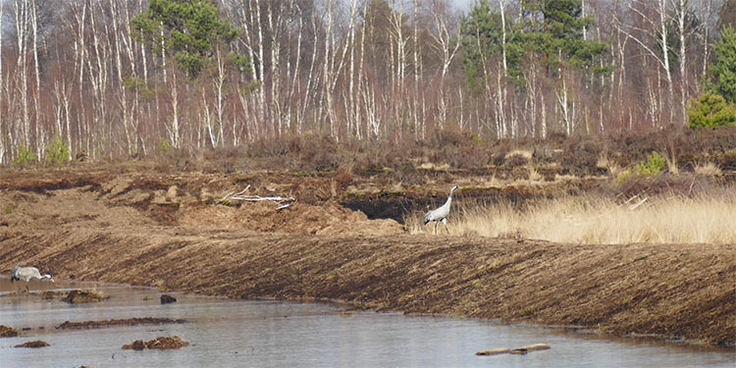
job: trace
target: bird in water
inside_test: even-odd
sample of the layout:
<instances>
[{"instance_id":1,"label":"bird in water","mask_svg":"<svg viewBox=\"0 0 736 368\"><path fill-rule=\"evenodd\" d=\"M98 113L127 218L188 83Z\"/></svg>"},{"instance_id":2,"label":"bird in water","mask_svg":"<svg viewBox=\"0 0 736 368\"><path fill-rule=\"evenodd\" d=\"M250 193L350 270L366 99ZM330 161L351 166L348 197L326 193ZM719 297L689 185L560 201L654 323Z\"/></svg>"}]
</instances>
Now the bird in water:
<instances>
[{"instance_id":1,"label":"bird in water","mask_svg":"<svg viewBox=\"0 0 736 368\"><path fill-rule=\"evenodd\" d=\"M12 268L11 273L11 277L10 279L11 283L15 281L21 281L21 280L26 282L26 291L30 290L29 289L28 282L33 279L40 280L48 280L52 282L55 282L50 274L41 275L37 267L21 267L16 265Z\"/></svg>"},{"instance_id":2,"label":"bird in water","mask_svg":"<svg viewBox=\"0 0 736 368\"><path fill-rule=\"evenodd\" d=\"M424 226L430 222L436 222L435 227L435 234L437 231L438 222L442 222L448 234L450 234L449 230L446 224L446 219L449 214L452 201L452 197L455 190L460 188L456 185L451 188L450 193L447 200L443 205L436 209L430 211L425 215Z\"/></svg>"}]
</instances>

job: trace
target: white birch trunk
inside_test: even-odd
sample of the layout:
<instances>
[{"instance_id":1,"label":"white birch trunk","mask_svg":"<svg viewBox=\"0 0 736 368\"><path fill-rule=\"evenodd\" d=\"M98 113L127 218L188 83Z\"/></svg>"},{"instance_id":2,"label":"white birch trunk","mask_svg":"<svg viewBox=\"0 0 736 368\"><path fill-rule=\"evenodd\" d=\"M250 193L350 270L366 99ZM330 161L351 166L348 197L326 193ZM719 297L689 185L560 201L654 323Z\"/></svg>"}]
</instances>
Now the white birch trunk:
<instances>
[{"instance_id":1,"label":"white birch trunk","mask_svg":"<svg viewBox=\"0 0 736 368\"><path fill-rule=\"evenodd\" d=\"M688 122L687 107L688 82L686 72L686 59L687 55L686 51L685 24L687 10L685 0L679 0L679 6L675 7L677 10L677 19L680 43L679 68L680 75L681 111L682 124L686 126Z\"/></svg>"},{"instance_id":2,"label":"white birch trunk","mask_svg":"<svg viewBox=\"0 0 736 368\"><path fill-rule=\"evenodd\" d=\"M168 128L169 133L169 137L173 147L180 148L180 131L179 110L178 91L177 78L177 74L174 70L172 73L172 86L171 90L172 106L172 116L170 125Z\"/></svg>"},{"instance_id":3,"label":"white birch trunk","mask_svg":"<svg viewBox=\"0 0 736 368\"><path fill-rule=\"evenodd\" d=\"M7 147L13 139L13 133L5 120L5 116L3 114L3 107L4 97L2 93L5 89L5 78L3 72L3 62L2 52L0 52L0 164L7 163L6 159ZM0 15L5 15L5 1L0 1ZM0 32L0 50L2 50L3 42L3 32ZM0 16L0 30L2 30L4 25L3 22L4 16Z\"/></svg>"},{"instance_id":4,"label":"white birch trunk","mask_svg":"<svg viewBox=\"0 0 736 368\"><path fill-rule=\"evenodd\" d=\"M665 75L667 80L669 97L669 104L671 105L674 103L673 98L674 94L673 89L672 78L670 68L668 44L667 38L666 15L666 0L658 0L659 10L661 41L663 53L663 59ZM672 122L673 114L673 108L670 108L670 123Z\"/></svg>"},{"instance_id":5,"label":"white birch trunk","mask_svg":"<svg viewBox=\"0 0 736 368\"><path fill-rule=\"evenodd\" d=\"M35 82L34 107L35 123L37 134L37 141L41 143L36 145L39 146L39 157L41 157L41 153L45 150L45 140L43 135L40 130L42 127L42 111L40 107L40 94L41 90L40 85L40 70L38 52L38 31L37 8L36 0L31 0L30 7L30 12L31 24L33 35L33 49Z\"/></svg>"}]
</instances>

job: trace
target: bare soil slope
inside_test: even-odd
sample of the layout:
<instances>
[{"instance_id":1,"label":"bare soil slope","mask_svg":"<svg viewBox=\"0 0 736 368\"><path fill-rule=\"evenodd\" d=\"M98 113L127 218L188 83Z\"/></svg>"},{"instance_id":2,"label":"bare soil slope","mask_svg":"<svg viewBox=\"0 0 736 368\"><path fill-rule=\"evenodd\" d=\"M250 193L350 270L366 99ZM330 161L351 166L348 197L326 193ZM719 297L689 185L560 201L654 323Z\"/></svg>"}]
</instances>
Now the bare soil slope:
<instances>
[{"instance_id":1,"label":"bare soil slope","mask_svg":"<svg viewBox=\"0 0 736 368\"><path fill-rule=\"evenodd\" d=\"M268 174L250 176L255 194L297 194L298 198L312 197L279 211L271 202L247 203L239 207L215 204L222 194L236 186L243 187L242 178L217 174L188 173L174 176L141 171L114 173L110 170L88 171L1 172L0 180L0 270L6 274L14 264L34 265L60 279L94 280L135 284L212 295L251 298L263 297L304 300L334 299L377 310L397 310L412 313L436 313L537 323L581 326L619 335L637 333L731 345L736 341L736 245L635 244L624 246L557 244L543 241L407 234L394 220L368 220L362 213L344 209L331 200L330 178L307 178Z\"/></svg>"}]
</instances>

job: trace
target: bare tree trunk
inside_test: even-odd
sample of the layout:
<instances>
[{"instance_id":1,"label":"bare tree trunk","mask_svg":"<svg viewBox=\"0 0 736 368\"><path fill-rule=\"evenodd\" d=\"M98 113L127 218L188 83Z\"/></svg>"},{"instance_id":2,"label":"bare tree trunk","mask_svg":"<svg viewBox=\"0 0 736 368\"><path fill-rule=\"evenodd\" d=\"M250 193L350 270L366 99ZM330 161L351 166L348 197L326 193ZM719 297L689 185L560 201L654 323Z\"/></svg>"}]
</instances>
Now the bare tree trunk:
<instances>
[{"instance_id":1,"label":"bare tree trunk","mask_svg":"<svg viewBox=\"0 0 736 368\"><path fill-rule=\"evenodd\" d=\"M418 107L420 90L419 89L419 79L421 71L419 67L419 51L420 44L418 34L418 23L419 1L415 0L413 2L413 12L414 16L413 23L413 51L414 73L414 90L412 96L412 112L414 123L414 129L415 139L418 139L424 136L424 128L422 122L419 117L419 109Z\"/></svg>"},{"instance_id":2,"label":"bare tree trunk","mask_svg":"<svg viewBox=\"0 0 736 368\"><path fill-rule=\"evenodd\" d=\"M327 105L329 126L329 134L334 137L334 130L333 125L334 123L331 117L332 105L332 94L329 87L332 76L331 75L330 59L331 43L333 20L333 6L334 0L328 0L326 14L327 18L325 42L325 52L323 70L324 86L323 93L323 97L325 100Z\"/></svg>"},{"instance_id":3,"label":"bare tree trunk","mask_svg":"<svg viewBox=\"0 0 736 368\"><path fill-rule=\"evenodd\" d=\"M349 105L346 109L346 115L348 122L348 134L352 134L359 135L358 128L358 122L359 114L355 113L357 108L354 96L354 84L356 78L355 71L355 21L357 5L357 0L350 0L350 9L349 38L350 55L349 68L349 82L347 98L349 102Z\"/></svg>"},{"instance_id":4,"label":"bare tree trunk","mask_svg":"<svg viewBox=\"0 0 736 368\"><path fill-rule=\"evenodd\" d=\"M403 127L405 118L402 114L404 100L404 96L406 60L406 41L403 31L403 4L401 0L393 0L391 6L395 10L390 13L390 34L392 39L391 46L391 50L395 45L395 56L392 60L393 64L394 72L392 88L394 120L398 127L398 140L403 139Z\"/></svg>"},{"instance_id":5,"label":"bare tree trunk","mask_svg":"<svg viewBox=\"0 0 736 368\"><path fill-rule=\"evenodd\" d=\"M85 66L87 55L87 50L85 41L87 5L86 1L82 3L81 15L78 9L74 12L76 21L78 25L76 38L74 43L75 51L75 67L78 71L78 94L79 102L78 133L78 137L79 147L86 147L87 152L90 152L90 131L86 114L86 110L84 94L84 78ZM83 136L88 139L83 140Z\"/></svg>"},{"instance_id":6,"label":"bare tree trunk","mask_svg":"<svg viewBox=\"0 0 736 368\"><path fill-rule=\"evenodd\" d=\"M639 30L647 32L651 37L658 40L663 46L662 51L663 56L660 57L655 49L646 44L642 39L633 35L628 31L623 29L623 25L619 23L615 25L619 31L625 34L640 46L652 58L658 62L661 67L657 69L658 76L661 71L660 68L664 71L668 86L668 94L670 107L672 106L674 96L671 73L670 69L669 54L667 39L666 15L667 7L667 0L657 0L659 20L655 20L650 18L640 10L635 7L630 3L628 4L629 10L641 17L652 27L651 33L644 29ZM670 108L670 114L669 120L672 121L673 117L674 109ZM657 27L660 29L658 34L654 31ZM660 118L652 121L655 125Z\"/></svg>"},{"instance_id":7,"label":"bare tree trunk","mask_svg":"<svg viewBox=\"0 0 736 368\"><path fill-rule=\"evenodd\" d=\"M507 68L506 45L507 33L506 29L505 14L505 10L506 0L498 0L499 2L500 11L502 24L502 61L504 76L508 76ZM584 0L583 3L584 5Z\"/></svg>"},{"instance_id":8,"label":"bare tree trunk","mask_svg":"<svg viewBox=\"0 0 736 368\"><path fill-rule=\"evenodd\" d=\"M176 71L172 71L172 84L171 93L172 103L172 118L169 128L168 126L170 140L173 147L177 148L181 148L180 133L179 108L178 91L177 79L177 75Z\"/></svg>"},{"instance_id":9,"label":"bare tree trunk","mask_svg":"<svg viewBox=\"0 0 736 368\"><path fill-rule=\"evenodd\" d=\"M669 58L669 54L667 38L666 15L666 0L658 0L661 32L661 41L663 53L664 67L666 77L668 85L669 98L669 102L670 106L674 103L673 98L674 95L670 67ZM674 109L670 108L670 117L669 121L672 122Z\"/></svg>"},{"instance_id":10,"label":"bare tree trunk","mask_svg":"<svg viewBox=\"0 0 736 368\"><path fill-rule=\"evenodd\" d=\"M546 104L544 98L544 93L540 93L542 111L541 112L541 128L542 132L541 133L541 138L546 140L548 131L547 127L546 110Z\"/></svg>"},{"instance_id":11,"label":"bare tree trunk","mask_svg":"<svg viewBox=\"0 0 736 368\"><path fill-rule=\"evenodd\" d=\"M2 67L3 63L2 52L0 52L0 165L6 162L5 156L9 146L12 141L12 132L7 123L3 114L3 97L2 93L5 89L5 80ZM0 30L4 29L3 26L3 22L5 11L5 1L0 1ZM0 50L2 50L3 42L3 32L0 31ZM8 139L6 144L6 138Z\"/></svg>"},{"instance_id":12,"label":"bare tree trunk","mask_svg":"<svg viewBox=\"0 0 736 368\"><path fill-rule=\"evenodd\" d=\"M144 43L141 43L141 51L143 66L143 70L144 82L147 87L148 84L148 75L147 60L147 56L145 47ZM142 0L138 0L138 7L140 11L143 11L143 4ZM129 20L126 24L130 24ZM128 15L128 19L130 18Z\"/></svg>"},{"instance_id":13,"label":"bare tree trunk","mask_svg":"<svg viewBox=\"0 0 736 368\"><path fill-rule=\"evenodd\" d=\"M273 2L266 2L268 27L271 35L270 45L271 63L270 67L271 73L270 84L271 82L270 100L270 104L271 113L269 114L272 118L276 135L279 136L282 134L282 125L283 113L279 94L281 90L281 70L280 61L281 39L281 26L283 18L280 10L277 16L277 18L274 22L273 11Z\"/></svg>"},{"instance_id":14,"label":"bare tree trunk","mask_svg":"<svg viewBox=\"0 0 736 368\"><path fill-rule=\"evenodd\" d=\"M681 112L682 124L687 126L688 119L686 110L687 106L688 82L686 72L686 48L685 21L687 9L686 8L686 0L679 0L679 6L675 6L676 12L676 16L678 27L680 44L679 67L680 74Z\"/></svg>"},{"instance_id":15,"label":"bare tree trunk","mask_svg":"<svg viewBox=\"0 0 736 368\"><path fill-rule=\"evenodd\" d=\"M122 123L126 141L126 150L129 155L133 153L133 145L131 135L130 118L128 109L128 105L123 74L123 69L122 56L123 52L122 29L119 29L118 25L119 13L118 15L117 2L114 0L110 0L109 3L111 14L115 44L115 63L117 71L119 93L118 91L118 98L120 102L120 107L122 115Z\"/></svg>"},{"instance_id":16,"label":"bare tree trunk","mask_svg":"<svg viewBox=\"0 0 736 368\"><path fill-rule=\"evenodd\" d=\"M433 32L430 34L434 42L433 47L437 52L441 60L440 83L437 106L439 115L438 120L440 127L446 126L448 111L448 103L445 88L445 82L451 64L460 46L460 42L455 42L453 47L452 36L449 29L447 17L447 9L441 9L439 3L434 3L435 8L432 11L434 22Z\"/></svg>"},{"instance_id":17,"label":"bare tree trunk","mask_svg":"<svg viewBox=\"0 0 736 368\"><path fill-rule=\"evenodd\" d=\"M360 50L360 57L358 70L357 74L358 82L358 91L361 91L363 87L367 87L367 83L364 79L363 73L365 60L365 42L367 35L367 21L363 21L361 33ZM361 129L363 119L360 118L361 114L361 108L358 107L356 102L355 111L356 135L359 140L362 136ZM368 1L364 1L363 14L366 14L368 5ZM368 126L365 127L367 136L367 132Z\"/></svg>"},{"instance_id":18,"label":"bare tree trunk","mask_svg":"<svg viewBox=\"0 0 736 368\"><path fill-rule=\"evenodd\" d=\"M301 124L301 119L299 102L298 102L301 97L300 90L300 68L302 56L303 30L302 10L298 3L294 4L298 20L297 23L297 44L296 57L293 74L291 82L291 87L288 96L288 101L287 105L289 109L288 115L291 129L292 114L294 116L294 122L297 128L298 128ZM300 132L297 130L297 134Z\"/></svg>"},{"instance_id":19,"label":"bare tree trunk","mask_svg":"<svg viewBox=\"0 0 736 368\"><path fill-rule=\"evenodd\" d=\"M28 77L26 57L27 53L27 44L28 0L16 0L14 12L16 33L18 52L18 56L16 64L20 73L20 90L22 109L22 124L23 144L26 149L30 149L31 140L30 137L30 124L28 94Z\"/></svg>"},{"instance_id":20,"label":"bare tree trunk","mask_svg":"<svg viewBox=\"0 0 736 368\"><path fill-rule=\"evenodd\" d=\"M40 70L38 54L38 31L37 8L36 0L31 0L30 7L31 11L30 15L31 19L31 25L33 33L33 49L36 89L35 87L34 102L35 123L37 134L37 148L38 146L39 158L45 149L45 140L43 135L40 130L42 127L42 112L40 106Z\"/></svg>"},{"instance_id":21,"label":"bare tree trunk","mask_svg":"<svg viewBox=\"0 0 736 368\"><path fill-rule=\"evenodd\" d=\"M225 118L225 108L224 104L225 98L223 90L226 79L225 61L219 49L216 52L217 69L218 73L215 79L215 86L217 97L216 113L217 115L217 122L219 129L219 137L220 147L225 145L224 126L226 125Z\"/></svg>"},{"instance_id":22,"label":"bare tree trunk","mask_svg":"<svg viewBox=\"0 0 736 368\"><path fill-rule=\"evenodd\" d=\"M701 75L705 76L707 71L707 67L709 56L710 51L709 46L709 39L710 23L712 4L713 0L707 0L706 4L705 11L701 13L701 18L703 22L703 27L704 31L702 39L703 39L703 45L702 70Z\"/></svg>"},{"instance_id":23,"label":"bare tree trunk","mask_svg":"<svg viewBox=\"0 0 736 368\"><path fill-rule=\"evenodd\" d=\"M258 57L259 79L261 83L265 83L264 49L263 28L261 19L260 2L259 0L255 0L255 22L257 26L258 45ZM258 90L258 117L262 123L265 123L266 117L266 105L265 86L261 86ZM252 18L254 15L252 10L250 13ZM266 127L266 133L268 130L268 124Z\"/></svg>"}]
</instances>

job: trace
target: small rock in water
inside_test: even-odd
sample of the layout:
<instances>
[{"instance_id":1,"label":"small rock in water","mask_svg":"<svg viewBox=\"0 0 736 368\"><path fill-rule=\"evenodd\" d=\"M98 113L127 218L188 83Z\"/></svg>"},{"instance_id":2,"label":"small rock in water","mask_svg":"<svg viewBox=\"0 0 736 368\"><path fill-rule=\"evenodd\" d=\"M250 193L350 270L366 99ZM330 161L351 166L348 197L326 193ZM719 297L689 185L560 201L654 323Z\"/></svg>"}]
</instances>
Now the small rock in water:
<instances>
[{"instance_id":1,"label":"small rock in water","mask_svg":"<svg viewBox=\"0 0 736 368\"><path fill-rule=\"evenodd\" d=\"M146 347L144 342L142 341L144 340L136 340L130 344L127 344L122 347L123 349L142 350Z\"/></svg>"},{"instance_id":2,"label":"small rock in water","mask_svg":"<svg viewBox=\"0 0 736 368\"><path fill-rule=\"evenodd\" d=\"M16 345L13 347L18 348L38 348L43 347L50 346L47 342L39 340L35 340L37 341L29 341L22 344Z\"/></svg>"},{"instance_id":3,"label":"small rock in water","mask_svg":"<svg viewBox=\"0 0 736 368\"><path fill-rule=\"evenodd\" d=\"M123 345L123 349L143 350L144 349L178 349L184 346L188 346L189 342L184 341L176 335L171 337L158 337L155 339L144 342L141 340L137 340L130 344Z\"/></svg>"},{"instance_id":4,"label":"small rock in water","mask_svg":"<svg viewBox=\"0 0 736 368\"><path fill-rule=\"evenodd\" d=\"M111 298L95 290L81 290L77 289L69 292L62 300L66 302L71 304L86 303L97 302Z\"/></svg>"},{"instance_id":5,"label":"small rock in water","mask_svg":"<svg viewBox=\"0 0 736 368\"><path fill-rule=\"evenodd\" d=\"M3 325L0 325L0 337L14 337L18 336L18 331L14 329L11 327Z\"/></svg>"},{"instance_id":6,"label":"small rock in water","mask_svg":"<svg viewBox=\"0 0 736 368\"><path fill-rule=\"evenodd\" d=\"M177 299L169 295L163 294L165 295L161 295L160 300L161 304L166 304L173 303L177 301Z\"/></svg>"}]
</instances>

